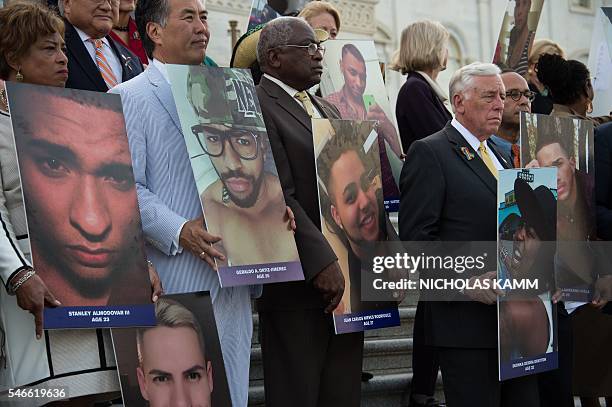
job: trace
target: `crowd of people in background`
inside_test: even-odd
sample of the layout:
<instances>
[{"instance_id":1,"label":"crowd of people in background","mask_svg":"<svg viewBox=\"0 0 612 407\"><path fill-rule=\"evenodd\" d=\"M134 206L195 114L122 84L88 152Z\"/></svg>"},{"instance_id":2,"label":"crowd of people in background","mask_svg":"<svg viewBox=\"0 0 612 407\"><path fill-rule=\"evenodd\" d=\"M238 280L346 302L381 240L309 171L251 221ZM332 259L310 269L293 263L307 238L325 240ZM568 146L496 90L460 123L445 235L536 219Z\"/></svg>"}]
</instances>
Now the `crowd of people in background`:
<instances>
[{"instance_id":1,"label":"crowd of people in background","mask_svg":"<svg viewBox=\"0 0 612 407\"><path fill-rule=\"evenodd\" d=\"M253 298L259 315L266 406L360 406L363 362L364 333L335 335L330 314L338 305L346 285L337 258L321 232L311 118L373 119L393 140L396 129L383 112L355 111L351 96L361 104L361 94L352 94L349 86L326 100L313 93L321 80L324 42L341 34L341 15L333 5L324 1L308 2L297 16L283 16L251 29L240 38L233 49L231 67L251 69L285 200L295 217L295 238L306 280L253 287L220 287L214 266L224 255L211 245L225 238L207 232L165 65L173 64L217 66L205 53L209 42L217 40L208 28L206 4L199 0L63 0L49 6L32 1L18 0L0 8L0 214L3 229L0 238L0 303L7 315L17 316L0 322L0 330L16 329L15 319L28 326L19 333L31 356L20 365L7 367L0 350L0 378L11 383L22 369L31 369L53 351L53 359L73 359L76 367L83 352L95 353L109 341L107 330L42 332L42 307L61 305L32 266L21 189L4 82L16 82L112 93L121 95L146 246L153 301L163 294L210 290L233 406L248 405ZM522 112L558 115L592 121L595 127L595 144L597 236L612 240L612 116L589 117L594 97L591 75L584 63L567 59L561 46L543 38L509 56L516 70L477 61L454 72L447 91L437 83L438 74L447 68L449 32L441 23L422 19L405 27L390 68L408 76L399 91L395 109L401 145L394 148L404 161L400 182L399 237L405 241L496 241L496 185L499 170L519 167L519 117ZM499 382L498 377L496 291L466 290L467 302L418 302L414 331L410 407L444 406L435 396L440 370L448 407L574 406L574 396L580 397L583 407L599 406L601 396L612 406L612 318L607 301L612 290L612 260L594 301L575 309L557 301L559 370ZM97 369L71 376L71 400L54 404L84 406L121 398L115 370ZM340 63L365 68L362 56L348 47ZM511 41L528 43L535 34L526 29L511 33ZM606 377L593 377L590 366L604 363L608 366ZM531 1L516 0L518 17L526 19L521 10ZM66 377L51 374L50 384L63 385ZM459 151L470 151L475 159L466 160ZM493 279L495 275L487 272L476 279Z\"/></svg>"}]
</instances>

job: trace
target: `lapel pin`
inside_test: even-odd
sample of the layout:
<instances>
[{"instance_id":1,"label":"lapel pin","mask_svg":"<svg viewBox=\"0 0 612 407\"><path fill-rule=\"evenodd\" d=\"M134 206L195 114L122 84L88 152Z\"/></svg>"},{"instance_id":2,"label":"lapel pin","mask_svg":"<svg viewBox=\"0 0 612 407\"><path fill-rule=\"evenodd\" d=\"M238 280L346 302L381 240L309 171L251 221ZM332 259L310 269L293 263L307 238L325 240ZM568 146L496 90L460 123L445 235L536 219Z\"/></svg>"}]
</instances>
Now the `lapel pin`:
<instances>
[{"instance_id":1,"label":"lapel pin","mask_svg":"<svg viewBox=\"0 0 612 407\"><path fill-rule=\"evenodd\" d=\"M470 161L474 158L474 154L466 147L461 147L461 151L468 161Z\"/></svg>"}]
</instances>

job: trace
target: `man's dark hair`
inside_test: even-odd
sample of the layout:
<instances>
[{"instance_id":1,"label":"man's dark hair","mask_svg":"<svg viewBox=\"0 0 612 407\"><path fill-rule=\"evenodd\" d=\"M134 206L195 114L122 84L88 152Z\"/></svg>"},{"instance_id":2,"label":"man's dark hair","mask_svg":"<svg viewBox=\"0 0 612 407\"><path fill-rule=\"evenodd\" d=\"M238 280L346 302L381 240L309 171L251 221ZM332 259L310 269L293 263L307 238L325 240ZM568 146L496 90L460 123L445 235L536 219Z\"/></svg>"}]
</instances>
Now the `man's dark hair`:
<instances>
[{"instance_id":1,"label":"man's dark hair","mask_svg":"<svg viewBox=\"0 0 612 407\"><path fill-rule=\"evenodd\" d=\"M135 16L135 20L139 34L143 42L143 46L148 57L152 59L155 46L153 42L148 36L146 28L149 22L159 23L163 28L166 24L170 11L168 0L138 0L136 3Z\"/></svg>"},{"instance_id":2,"label":"man's dark hair","mask_svg":"<svg viewBox=\"0 0 612 407\"><path fill-rule=\"evenodd\" d=\"M359 50L355 45L351 43L348 43L343 46L341 55L343 59L345 55L349 53L351 54L357 59L364 64L365 64L365 60L363 56Z\"/></svg>"},{"instance_id":3,"label":"man's dark hair","mask_svg":"<svg viewBox=\"0 0 612 407\"><path fill-rule=\"evenodd\" d=\"M538 116L537 129L536 154L544 147L551 144L558 143L569 159L574 156L573 136L571 139L563 136L570 134L573 135L575 130L573 120L559 118L552 116Z\"/></svg>"}]
</instances>

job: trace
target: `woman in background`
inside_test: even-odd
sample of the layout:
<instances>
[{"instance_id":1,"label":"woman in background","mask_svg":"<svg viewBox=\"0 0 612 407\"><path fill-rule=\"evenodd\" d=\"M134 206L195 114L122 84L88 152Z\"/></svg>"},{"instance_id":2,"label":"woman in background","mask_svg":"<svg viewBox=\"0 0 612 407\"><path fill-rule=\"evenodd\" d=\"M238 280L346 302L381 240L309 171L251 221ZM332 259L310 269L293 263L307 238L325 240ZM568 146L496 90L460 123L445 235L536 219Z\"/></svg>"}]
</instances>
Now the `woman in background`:
<instances>
[{"instance_id":1,"label":"woman in background","mask_svg":"<svg viewBox=\"0 0 612 407\"><path fill-rule=\"evenodd\" d=\"M438 74L446 68L448 53L448 47L449 34L443 25L438 22L424 20L413 23L402 31L400 47L395 54L390 68L408 75L405 83L401 88L398 95L396 107L396 114L403 150L406 154L412 142L430 135L442 129L452 117L447 107L448 97L436 82Z\"/></svg>"},{"instance_id":2,"label":"woman in background","mask_svg":"<svg viewBox=\"0 0 612 407\"><path fill-rule=\"evenodd\" d=\"M338 10L331 4L325 1L313 1L306 4L306 5L297 16L304 18L313 29L320 29L327 32L329 35L330 39L335 39L339 33L341 22Z\"/></svg>"},{"instance_id":3,"label":"woman in background","mask_svg":"<svg viewBox=\"0 0 612 407\"><path fill-rule=\"evenodd\" d=\"M131 15L135 9L136 5L136 0L120 0L119 7L119 17L118 21L115 21L110 36L116 41L133 52L144 66L148 65L148 60L134 20Z\"/></svg>"},{"instance_id":4,"label":"woman in background","mask_svg":"<svg viewBox=\"0 0 612 407\"><path fill-rule=\"evenodd\" d=\"M548 89L539 80L537 76L537 65L541 56L545 54L551 54L558 55L565 60L565 51L556 43L547 39L539 39L534 42L532 48L528 61L528 68L525 77L528 83L530 90L535 93L535 99L531 103L531 113L550 114L553 108L553 102Z\"/></svg>"}]
</instances>

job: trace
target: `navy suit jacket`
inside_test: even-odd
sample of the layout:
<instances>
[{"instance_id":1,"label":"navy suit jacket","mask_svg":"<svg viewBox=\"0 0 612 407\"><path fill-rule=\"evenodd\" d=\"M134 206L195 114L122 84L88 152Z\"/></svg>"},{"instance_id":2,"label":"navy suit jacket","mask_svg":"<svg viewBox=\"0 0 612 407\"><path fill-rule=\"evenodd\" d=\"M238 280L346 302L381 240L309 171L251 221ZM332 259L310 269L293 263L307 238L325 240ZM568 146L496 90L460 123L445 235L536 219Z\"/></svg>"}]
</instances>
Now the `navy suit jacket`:
<instances>
[{"instance_id":1,"label":"navy suit jacket","mask_svg":"<svg viewBox=\"0 0 612 407\"><path fill-rule=\"evenodd\" d=\"M448 121L452 120L452 115L446 108L432 88L419 72L415 72L409 73L406 81L400 89L397 100L396 107L396 115L403 149L404 153L408 151L411 144L415 141L428 136L442 129Z\"/></svg>"},{"instance_id":2,"label":"navy suit jacket","mask_svg":"<svg viewBox=\"0 0 612 407\"><path fill-rule=\"evenodd\" d=\"M65 28L65 41L67 49L68 65L68 69L69 75L66 84L66 88L106 92L109 90L96 65L90 55L73 25L64 18ZM120 44L116 43L110 36L106 36L113 51L118 57L121 63L122 69L122 82L125 82L143 72L143 67L137 56Z\"/></svg>"},{"instance_id":3,"label":"navy suit jacket","mask_svg":"<svg viewBox=\"0 0 612 407\"><path fill-rule=\"evenodd\" d=\"M459 242L480 241L497 241L497 182L477 153L454 127L449 122L441 131L413 143L407 155L400 179L399 233L402 241L455 241ZM456 302L422 302L425 319L424 339L426 344L434 346L465 348L497 348L497 315L495 306L472 301ZM487 143L505 169L513 167L506 156L500 153L494 143ZM474 158L468 159L461 148L468 148Z\"/></svg>"}]
</instances>

